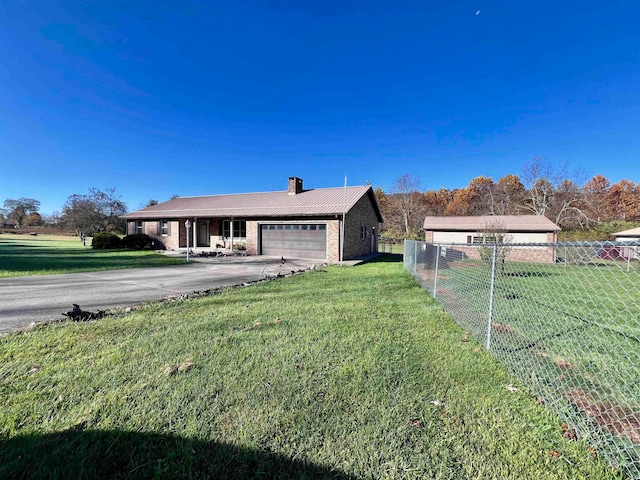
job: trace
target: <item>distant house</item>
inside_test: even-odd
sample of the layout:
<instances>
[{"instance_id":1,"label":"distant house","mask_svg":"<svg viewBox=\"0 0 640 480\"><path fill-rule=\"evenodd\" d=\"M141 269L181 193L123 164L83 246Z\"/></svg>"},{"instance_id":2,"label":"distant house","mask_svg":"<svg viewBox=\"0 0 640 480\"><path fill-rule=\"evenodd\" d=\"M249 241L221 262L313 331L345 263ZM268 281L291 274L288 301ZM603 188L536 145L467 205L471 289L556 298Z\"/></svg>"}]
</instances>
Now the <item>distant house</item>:
<instances>
[{"instance_id":1,"label":"distant house","mask_svg":"<svg viewBox=\"0 0 640 480\"><path fill-rule=\"evenodd\" d=\"M425 242L439 244L466 244L470 246L499 242L514 244L536 244L557 242L557 232L562 229L545 217L538 215L490 215L488 216L429 216L424 219ZM514 247L510 249L508 258L512 260L529 260L549 262L555 262L554 249L549 247ZM479 251L476 247L471 248L459 247L454 248L463 252L470 258L479 257Z\"/></svg>"},{"instance_id":2,"label":"distant house","mask_svg":"<svg viewBox=\"0 0 640 480\"><path fill-rule=\"evenodd\" d=\"M303 179L291 176L288 180L288 189L283 191L176 198L123 216L127 223L127 233L145 233L155 238L164 248L174 250L187 247L187 232L185 221L190 221L189 246L202 250L244 248L249 255L264 255L337 261L351 258L377 251L377 236L383 219L371 186L360 186L314 189L304 190Z\"/></svg>"},{"instance_id":3,"label":"distant house","mask_svg":"<svg viewBox=\"0 0 640 480\"><path fill-rule=\"evenodd\" d=\"M616 241L640 241L640 227L635 228L619 232L613 233L612 236L614 236Z\"/></svg>"},{"instance_id":4,"label":"distant house","mask_svg":"<svg viewBox=\"0 0 640 480\"><path fill-rule=\"evenodd\" d=\"M429 216L425 218L423 226L425 233L425 241L431 243L459 243L476 244L487 243L487 240L495 242L497 236L499 241L503 240L509 243L541 243L557 241L557 232L562 229L545 217L540 215L488 215L486 216Z\"/></svg>"},{"instance_id":5,"label":"distant house","mask_svg":"<svg viewBox=\"0 0 640 480\"><path fill-rule=\"evenodd\" d=\"M640 260L640 247L637 245L619 246L608 249L607 255L614 258L633 259ZM624 242L640 242L640 227L639 227L611 234L615 237L615 241Z\"/></svg>"}]
</instances>

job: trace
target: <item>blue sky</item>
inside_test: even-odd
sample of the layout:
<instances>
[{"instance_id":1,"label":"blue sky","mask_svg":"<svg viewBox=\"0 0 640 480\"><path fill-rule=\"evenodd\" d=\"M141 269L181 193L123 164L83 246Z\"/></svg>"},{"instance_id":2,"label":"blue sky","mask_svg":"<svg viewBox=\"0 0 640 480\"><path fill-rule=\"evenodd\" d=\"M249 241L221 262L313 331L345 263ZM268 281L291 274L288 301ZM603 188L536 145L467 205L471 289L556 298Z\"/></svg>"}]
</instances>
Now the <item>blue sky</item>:
<instances>
[{"instance_id":1,"label":"blue sky","mask_svg":"<svg viewBox=\"0 0 640 480\"><path fill-rule=\"evenodd\" d=\"M523 164L537 156L582 172L588 178L600 172L614 182L624 178L640 182L640 3L634 0L530 1L447 0L435 1L175 1L0 1L0 199L30 197L41 200L43 214L59 211L69 195L114 186L131 211L142 207L150 198L165 201L175 194L182 196L286 189L288 176L301 176L307 188L342 186L346 174L350 185L369 183L387 190L398 176L409 172L421 176L423 189L464 187L476 175L492 176L496 180L509 173L521 174Z\"/></svg>"}]
</instances>

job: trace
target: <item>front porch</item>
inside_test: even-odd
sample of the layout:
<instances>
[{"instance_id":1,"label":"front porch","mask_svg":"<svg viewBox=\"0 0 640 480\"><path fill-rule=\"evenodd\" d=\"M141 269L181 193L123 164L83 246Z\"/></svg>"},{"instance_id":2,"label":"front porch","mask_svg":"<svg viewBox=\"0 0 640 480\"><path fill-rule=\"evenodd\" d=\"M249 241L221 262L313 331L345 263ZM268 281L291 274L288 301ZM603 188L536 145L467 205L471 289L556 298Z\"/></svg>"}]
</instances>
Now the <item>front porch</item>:
<instances>
[{"instance_id":1,"label":"front porch","mask_svg":"<svg viewBox=\"0 0 640 480\"><path fill-rule=\"evenodd\" d=\"M204 252L226 253L246 249L246 222L237 220L217 218L200 218L186 219L187 218L178 220L179 238L178 248L187 248L187 247Z\"/></svg>"}]
</instances>

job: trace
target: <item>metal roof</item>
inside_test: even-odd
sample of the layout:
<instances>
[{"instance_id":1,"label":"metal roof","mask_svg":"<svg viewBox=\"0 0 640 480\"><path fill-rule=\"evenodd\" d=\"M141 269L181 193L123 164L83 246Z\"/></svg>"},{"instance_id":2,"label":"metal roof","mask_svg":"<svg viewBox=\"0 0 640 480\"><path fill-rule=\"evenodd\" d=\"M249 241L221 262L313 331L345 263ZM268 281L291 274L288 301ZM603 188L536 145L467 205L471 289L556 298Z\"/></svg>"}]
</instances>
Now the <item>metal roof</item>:
<instances>
[{"instance_id":1,"label":"metal roof","mask_svg":"<svg viewBox=\"0 0 640 480\"><path fill-rule=\"evenodd\" d=\"M541 215L486 215L484 216L429 216L425 218L423 228L430 231L435 230L458 231L478 231L492 229L499 230L525 232L548 232L561 230L554 222Z\"/></svg>"},{"instance_id":2,"label":"metal roof","mask_svg":"<svg viewBox=\"0 0 640 480\"><path fill-rule=\"evenodd\" d=\"M349 187L326 188L306 190L291 196L287 191L187 197L177 198L123 215L123 219L154 219L200 217L281 217L337 215L347 212L365 195L369 195L380 222L383 221L371 186L353 186Z\"/></svg>"},{"instance_id":3,"label":"metal roof","mask_svg":"<svg viewBox=\"0 0 640 480\"><path fill-rule=\"evenodd\" d=\"M613 233L610 235L617 236L640 236L640 227L636 227L638 228L635 228L619 232Z\"/></svg>"}]
</instances>

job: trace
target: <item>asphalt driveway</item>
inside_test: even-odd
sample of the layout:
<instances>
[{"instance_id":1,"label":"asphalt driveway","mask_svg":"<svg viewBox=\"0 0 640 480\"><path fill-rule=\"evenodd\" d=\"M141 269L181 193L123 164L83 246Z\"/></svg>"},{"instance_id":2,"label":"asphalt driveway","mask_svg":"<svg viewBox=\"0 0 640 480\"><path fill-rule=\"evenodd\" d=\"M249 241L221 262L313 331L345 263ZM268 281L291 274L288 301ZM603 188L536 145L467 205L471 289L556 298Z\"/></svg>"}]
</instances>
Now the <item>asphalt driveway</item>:
<instances>
[{"instance_id":1,"label":"asphalt driveway","mask_svg":"<svg viewBox=\"0 0 640 480\"><path fill-rule=\"evenodd\" d=\"M150 300L159 300L169 297L218 287L236 285L294 271L308 269L314 262L310 260L288 259L283 266L279 258L263 257L236 257L198 261L188 264L163 267L80 273L74 274L16 277L0 279L0 334L23 328L34 322L41 322L62 318L62 313L71 310L73 304L79 304L83 310L94 311L127 306Z\"/></svg>"}]
</instances>

